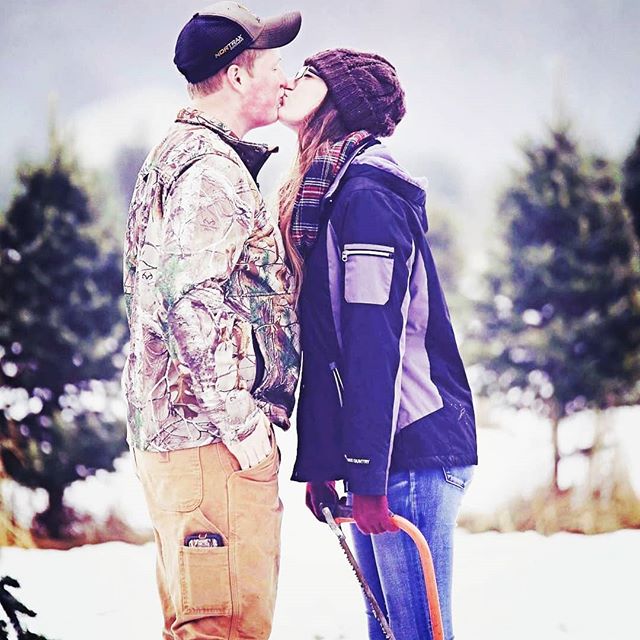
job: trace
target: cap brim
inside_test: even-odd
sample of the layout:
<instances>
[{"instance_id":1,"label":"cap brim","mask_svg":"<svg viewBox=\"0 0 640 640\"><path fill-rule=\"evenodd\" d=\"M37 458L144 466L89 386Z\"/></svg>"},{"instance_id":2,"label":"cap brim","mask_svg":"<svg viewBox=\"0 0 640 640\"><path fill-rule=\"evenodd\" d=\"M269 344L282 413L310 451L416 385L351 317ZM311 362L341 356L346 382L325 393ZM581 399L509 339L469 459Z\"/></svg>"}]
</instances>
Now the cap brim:
<instances>
[{"instance_id":1,"label":"cap brim","mask_svg":"<svg viewBox=\"0 0 640 640\"><path fill-rule=\"evenodd\" d=\"M263 19L264 27L257 38L251 43L250 48L259 49L279 48L288 44L293 41L300 31L302 19L300 12L291 12L279 16Z\"/></svg>"}]
</instances>

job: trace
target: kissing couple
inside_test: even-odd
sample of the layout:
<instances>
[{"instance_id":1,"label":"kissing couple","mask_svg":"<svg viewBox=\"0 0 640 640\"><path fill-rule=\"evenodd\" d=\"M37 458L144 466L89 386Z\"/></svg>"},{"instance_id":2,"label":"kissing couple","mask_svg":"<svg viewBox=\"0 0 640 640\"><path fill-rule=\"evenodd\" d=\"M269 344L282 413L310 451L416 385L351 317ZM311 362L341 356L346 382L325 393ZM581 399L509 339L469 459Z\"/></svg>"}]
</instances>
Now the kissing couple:
<instances>
[{"instance_id":1,"label":"kissing couple","mask_svg":"<svg viewBox=\"0 0 640 640\"><path fill-rule=\"evenodd\" d=\"M394 66L380 55L340 47L308 56L294 77L284 75L279 50L297 38L301 25L300 12L261 19L240 4L224 1L195 14L178 33L174 63L186 81L190 104L180 111L163 139L152 149L140 170L129 210L124 253L124 289L131 341L122 380L128 408L127 438L152 521L157 549L157 583L163 615L162 639L252 640L270 637L279 570L282 506L278 491L279 452L275 431L289 429L302 360L296 415L298 449L292 480L306 483L306 503L312 513L324 523L320 505L336 506L340 484L356 523L352 533L357 559L398 640L432 638L420 564L413 543L395 526L391 513L408 518L426 537L433 556L446 639L453 638L451 608L453 533L459 506L478 459L472 397L429 245L424 187L395 161L379 139L390 136L405 114L405 95ZM257 174L272 151L266 146L243 140L249 131L278 121L297 132L297 149L293 169L278 191L278 210L269 210L258 188ZM368 608L369 639L385 637Z\"/></svg>"}]
</instances>

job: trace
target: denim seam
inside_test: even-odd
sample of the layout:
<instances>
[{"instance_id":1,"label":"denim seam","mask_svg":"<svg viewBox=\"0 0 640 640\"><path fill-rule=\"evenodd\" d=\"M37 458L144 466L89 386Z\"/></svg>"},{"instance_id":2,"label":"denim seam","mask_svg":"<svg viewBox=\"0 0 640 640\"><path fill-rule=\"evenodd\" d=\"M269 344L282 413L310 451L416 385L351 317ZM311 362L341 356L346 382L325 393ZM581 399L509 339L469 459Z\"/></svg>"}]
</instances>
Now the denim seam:
<instances>
[{"instance_id":1,"label":"denim seam","mask_svg":"<svg viewBox=\"0 0 640 640\"><path fill-rule=\"evenodd\" d=\"M418 507L416 499L416 490L415 471L411 470L409 472L409 482L410 490L409 494L410 498L410 504L411 516L413 523L416 527L419 527L418 518ZM422 583L424 593L426 594L426 584L421 563L418 557L416 562L416 556L412 554L414 559L413 564L413 568L414 574L421 575L423 576ZM423 604L431 638L434 635L432 623L428 607Z\"/></svg>"},{"instance_id":2,"label":"denim seam","mask_svg":"<svg viewBox=\"0 0 640 640\"><path fill-rule=\"evenodd\" d=\"M465 490L466 486L466 482L462 479L450 473L443 467L442 469L445 481L451 485L463 491Z\"/></svg>"}]
</instances>

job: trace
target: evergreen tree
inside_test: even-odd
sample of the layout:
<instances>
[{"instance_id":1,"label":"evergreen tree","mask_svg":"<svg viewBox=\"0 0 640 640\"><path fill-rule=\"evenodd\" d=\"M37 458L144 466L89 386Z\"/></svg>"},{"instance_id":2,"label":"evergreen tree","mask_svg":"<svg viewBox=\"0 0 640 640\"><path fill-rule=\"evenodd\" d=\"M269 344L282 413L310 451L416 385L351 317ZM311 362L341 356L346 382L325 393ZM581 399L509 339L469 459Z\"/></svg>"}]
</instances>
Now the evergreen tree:
<instances>
[{"instance_id":1,"label":"evergreen tree","mask_svg":"<svg viewBox=\"0 0 640 640\"><path fill-rule=\"evenodd\" d=\"M567 130L554 130L547 143L525 148L527 167L504 196L498 215L506 231L504 264L490 276L491 301L480 308L477 336L483 346L478 362L484 370L483 385L485 393L504 393L509 404L530 408L550 418L553 429L554 459L554 484L557 490L559 457L558 424L568 414L587 408L599 409L638 402L640 371L640 271L628 214L622 204L616 169L603 158L589 158L581 154Z\"/></svg>"},{"instance_id":2,"label":"evergreen tree","mask_svg":"<svg viewBox=\"0 0 640 640\"><path fill-rule=\"evenodd\" d=\"M116 155L113 167L116 179L119 194L125 207L127 209L131 200L139 171L149 151L146 147L129 145L120 148Z\"/></svg>"},{"instance_id":3,"label":"evergreen tree","mask_svg":"<svg viewBox=\"0 0 640 640\"><path fill-rule=\"evenodd\" d=\"M0 459L8 475L26 487L46 489L50 506L36 519L46 534L55 537L63 536L66 514L62 498L66 486L101 469L113 469L113 459L126 449L122 420L115 414L111 399L117 391L126 327L121 299L121 258L112 239L97 236L95 216L86 193L79 182L79 172L58 144L53 143L50 159L41 166L26 167L19 171L21 190L7 209L0 230L0 277L3 285L0 295L0 385L4 402L0 416Z\"/></svg>"},{"instance_id":4,"label":"evergreen tree","mask_svg":"<svg viewBox=\"0 0 640 640\"><path fill-rule=\"evenodd\" d=\"M636 237L640 243L640 134L635 142L635 146L627 158L624 164L623 171L624 175L623 180L623 186L624 200L633 221Z\"/></svg>"},{"instance_id":5,"label":"evergreen tree","mask_svg":"<svg viewBox=\"0 0 640 640\"><path fill-rule=\"evenodd\" d=\"M463 233L457 224L450 211L437 208L431 208L427 210L429 227L427 237L437 268L439 280L444 291L456 332L457 337L463 348L465 335L463 319L469 315L470 306L467 298L461 290L465 269L465 256L461 238Z\"/></svg>"},{"instance_id":6,"label":"evergreen tree","mask_svg":"<svg viewBox=\"0 0 640 640\"><path fill-rule=\"evenodd\" d=\"M459 241L459 232L449 214L439 209L434 210L428 210L429 229L427 234L427 238L437 266L439 279L448 298L456 295L459 290L460 282L462 275L464 258Z\"/></svg>"}]
</instances>

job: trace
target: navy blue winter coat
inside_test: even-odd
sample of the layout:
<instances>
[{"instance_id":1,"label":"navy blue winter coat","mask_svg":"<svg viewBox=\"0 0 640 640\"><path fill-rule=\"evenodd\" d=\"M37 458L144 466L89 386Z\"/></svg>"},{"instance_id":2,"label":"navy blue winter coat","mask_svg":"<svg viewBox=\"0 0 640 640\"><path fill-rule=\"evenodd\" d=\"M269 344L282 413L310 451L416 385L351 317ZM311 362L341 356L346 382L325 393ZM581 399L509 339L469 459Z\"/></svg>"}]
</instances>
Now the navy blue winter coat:
<instances>
[{"instance_id":1,"label":"navy blue winter coat","mask_svg":"<svg viewBox=\"0 0 640 640\"><path fill-rule=\"evenodd\" d=\"M302 481L345 479L349 490L362 495L385 495L389 470L477 464L475 421L471 394L428 242L424 189L392 160L382 145L376 144L350 158L323 199L322 222L317 241L305 261L305 276L300 298L303 362L301 386L297 415L298 451L292 479Z\"/></svg>"}]
</instances>

